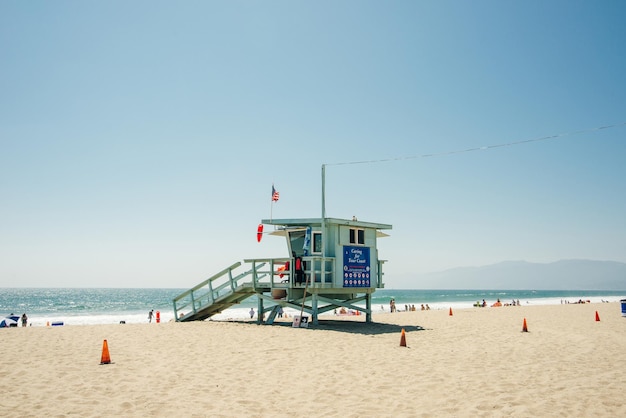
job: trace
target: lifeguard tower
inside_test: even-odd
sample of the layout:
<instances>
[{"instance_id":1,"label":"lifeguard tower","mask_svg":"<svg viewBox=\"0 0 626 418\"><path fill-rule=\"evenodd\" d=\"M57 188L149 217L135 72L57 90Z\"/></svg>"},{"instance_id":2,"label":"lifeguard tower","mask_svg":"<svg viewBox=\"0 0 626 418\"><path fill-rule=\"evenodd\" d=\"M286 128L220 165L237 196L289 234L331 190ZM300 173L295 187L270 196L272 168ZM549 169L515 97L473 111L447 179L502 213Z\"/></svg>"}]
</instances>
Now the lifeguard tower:
<instances>
[{"instance_id":1,"label":"lifeguard tower","mask_svg":"<svg viewBox=\"0 0 626 418\"><path fill-rule=\"evenodd\" d=\"M384 288L383 277L383 265L386 261L379 258L377 243L378 238L388 236L383 231L392 229L392 225L333 218L303 219L263 219L261 225L272 225L275 229L267 234L286 237L287 251L284 257L264 259L246 259L243 263L248 266L242 269L242 262L237 262L173 299L174 314L177 321L204 320L252 296L258 298L257 323L272 324L281 308L288 307L310 315L313 324L317 324L319 315L337 309L364 315L367 323L372 321L372 294L379 288ZM296 275L293 253L302 260L302 273ZM297 277L304 277L301 283Z\"/></svg>"}]
</instances>

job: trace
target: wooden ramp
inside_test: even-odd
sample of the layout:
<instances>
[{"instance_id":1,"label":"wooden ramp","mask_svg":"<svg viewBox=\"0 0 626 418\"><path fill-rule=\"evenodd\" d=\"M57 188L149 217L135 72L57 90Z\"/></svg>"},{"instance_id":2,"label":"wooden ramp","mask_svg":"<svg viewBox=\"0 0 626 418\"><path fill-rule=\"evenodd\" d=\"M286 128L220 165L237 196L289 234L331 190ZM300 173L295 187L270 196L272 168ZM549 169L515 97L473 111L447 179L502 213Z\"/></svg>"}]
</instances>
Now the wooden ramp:
<instances>
[{"instance_id":1,"label":"wooden ramp","mask_svg":"<svg viewBox=\"0 0 626 418\"><path fill-rule=\"evenodd\" d=\"M196 309L181 317L179 312L179 321L189 321L204 320L214 315L219 313L232 306L240 303L245 299L257 293L251 285L242 285L233 292L225 295L216 299L212 303L208 299L206 304L198 306Z\"/></svg>"},{"instance_id":2,"label":"wooden ramp","mask_svg":"<svg viewBox=\"0 0 626 418\"><path fill-rule=\"evenodd\" d=\"M252 269L236 275L234 273L237 268L241 266L241 262L237 262L201 283L177 296L173 301L176 320L181 322L203 320L221 312L230 307L241 302L245 299L261 292L270 290L270 285L261 283L263 278L269 276L270 271L262 271L263 264L254 265Z\"/></svg>"}]
</instances>

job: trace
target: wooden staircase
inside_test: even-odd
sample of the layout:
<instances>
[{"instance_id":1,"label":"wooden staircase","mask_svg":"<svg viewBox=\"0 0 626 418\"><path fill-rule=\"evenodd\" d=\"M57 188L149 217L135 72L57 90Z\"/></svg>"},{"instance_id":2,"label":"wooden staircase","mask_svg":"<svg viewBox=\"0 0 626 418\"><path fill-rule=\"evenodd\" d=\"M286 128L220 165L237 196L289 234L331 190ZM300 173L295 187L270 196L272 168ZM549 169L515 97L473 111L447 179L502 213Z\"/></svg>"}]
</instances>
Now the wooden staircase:
<instances>
[{"instance_id":1,"label":"wooden staircase","mask_svg":"<svg viewBox=\"0 0 626 418\"><path fill-rule=\"evenodd\" d=\"M267 262L253 263L250 270L238 274L234 271L241 266L241 262L235 263L192 288L182 293L173 299L175 319L180 322L204 320L227 309L251 296L271 292L273 288L284 286L272 283L273 273L273 259L269 263L270 269L262 270Z\"/></svg>"}]
</instances>

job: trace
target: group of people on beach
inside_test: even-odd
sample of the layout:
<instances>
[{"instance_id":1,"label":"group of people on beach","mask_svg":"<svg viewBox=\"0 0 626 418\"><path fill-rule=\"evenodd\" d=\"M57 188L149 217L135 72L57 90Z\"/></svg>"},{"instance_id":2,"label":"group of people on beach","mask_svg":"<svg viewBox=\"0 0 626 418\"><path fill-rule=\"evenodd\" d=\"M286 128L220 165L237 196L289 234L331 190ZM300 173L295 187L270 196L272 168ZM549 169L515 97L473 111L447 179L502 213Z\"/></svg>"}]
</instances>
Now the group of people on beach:
<instances>
[{"instance_id":1,"label":"group of people on beach","mask_svg":"<svg viewBox=\"0 0 626 418\"><path fill-rule=\"evenodd\" d=\"M390 311L391 313L395 312L399 312L398 310L394 299L390 299ZM414 304L410 305L406 304L404 306L404 312L414 311L418 311L417 310ZM421 309L422 311L426 310L430 310L430 308L428 304L421 304ZM385 306L381 305L381 310L384 311L384 307Z\"/></svg>"},{"instance_id":2,"label":"group of people on beach","mask_svg":"<svg viewBox=\"0 0 626 418\"><path fill-rule=\"evenodd\" d=\"M351 309L347 310L345 307L341 307L339 311L336 310L338 309L334 309L334 315L361 315L360 311Z\"/></svg>"},{"instance_id":3,"label":"group of people on beach","mask_svg":"<svg viewBox=\"0 0 626 418\"><path fill-rule=\"evenodd\" d=\"M519 299L517 300L513 299L511 303L502 303L499 298L498 298L496 302L491 305L491 307L512 306L521 306ZM487 302L483 298L482 303L478 300L474 305L474 307L488 307Z\"/></svg>"}]
</instances>

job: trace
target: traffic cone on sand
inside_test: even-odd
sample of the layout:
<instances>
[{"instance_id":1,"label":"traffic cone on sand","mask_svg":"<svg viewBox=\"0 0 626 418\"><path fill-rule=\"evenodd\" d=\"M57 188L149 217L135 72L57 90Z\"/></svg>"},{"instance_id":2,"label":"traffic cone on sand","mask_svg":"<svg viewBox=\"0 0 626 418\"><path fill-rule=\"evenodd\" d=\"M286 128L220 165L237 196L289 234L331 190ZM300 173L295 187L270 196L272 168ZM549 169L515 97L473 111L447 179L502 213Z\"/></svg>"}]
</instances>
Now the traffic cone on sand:
<instances>
[{"instance_id":1,"label":"traffic cone on sand","mask_svg":"<svg viewBox=\"0 0 626 418\"><path fill-rule=\"evenodd\" d=\"M524 318L523 323L523 327L522 332L528 332L527 321L526 323L526 318Z\"/></svg>"},{"instance_id":2,"label":"traffic cone on sand","mask_svg":"<svg viewBox=\"0 0 626 418\"><path fill-rule=\"evenodd\" d=\"M449 312L449 316L453 316L452 308L450 306Z\"/></svg>"},{"instance_id":3,"label":"traffic cone on sand","mask_svg":"<svg viewBox=\"0 0 626 418\"><path fill-rule=\"evenodd\" d=\"M407 346L406 343L405 331L406 330L402 329L401 334L400 346L402 347L406 347Z\"/></svg>"},{"instance_id":4,"label":"traffic cone on sand","mask_svg":"<svg viewBox=\"0 0 626 418\"><path fill-rule=\"evenodd\" d=\"M105 339L103 343L102 353L101 358L101 365L104 364L110 364L111 362L109 353L107 340Z\"/></svg>"},{"instance_id":5,"label":"traffic cone on sand","mask_svg":"<svg viewBox=\"0 0 626 418\"><path fill-rule=\"evenodd\" d=\"M600 321L599 315L597 310L595 313L595 321Z\"/></svg>"}]
</instances>

